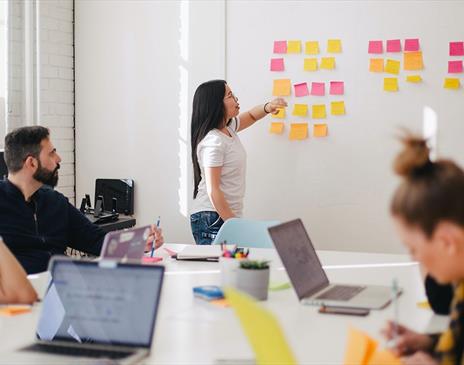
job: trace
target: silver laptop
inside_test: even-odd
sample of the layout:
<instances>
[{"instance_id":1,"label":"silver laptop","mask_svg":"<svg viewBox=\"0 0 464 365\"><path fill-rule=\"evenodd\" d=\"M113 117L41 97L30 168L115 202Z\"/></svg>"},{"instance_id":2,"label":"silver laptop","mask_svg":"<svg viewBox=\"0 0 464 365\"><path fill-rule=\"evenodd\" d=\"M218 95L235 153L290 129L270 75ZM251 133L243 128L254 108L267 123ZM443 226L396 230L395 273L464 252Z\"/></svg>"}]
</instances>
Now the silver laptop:
<instances>
[{"instance_id":1,"label":"silver laptop","mask_svg":"<svg viewBox=\"0 0 464 365\"><path fill-rule=\"evenodd\" d=\"M311 241L301 220L297 219L289 222L268 228L269 232L298 297L303 304L322 306L329 306L374 309L380 309L386 306L392 298L391 288L384 286L367 286L330 284Z\"/></svg>"},{"instance_id":2,"label":"silver laptop","mask_svg":"<svg viewBox=\"0 0 464 365\"><path fill-rule=\"evenodd\" d=\"M33 344L8 354L2 354L0 363L5 364L108 364L135 364L149 355L151 346L164 274L164 267L154 265L124 264L107 261L78 261L64 258L52 259L49 267L51 275L51 280L44 299L36 334L37 338Z\"/></svg>"},{"instance_id":3,"label":"silver laptop","mask_svg":"<svg viewBox=\"0 0 464 365\"><path fill-rule=\"evenodd\" d=\"M118 231L113 231L106 234L102 247L101 254L101 259L107 259L118 260L123 262L132 261L140 261L143 257L147 239L150 233L150 225L142 227Z\"/></svg>"}]
</instances>

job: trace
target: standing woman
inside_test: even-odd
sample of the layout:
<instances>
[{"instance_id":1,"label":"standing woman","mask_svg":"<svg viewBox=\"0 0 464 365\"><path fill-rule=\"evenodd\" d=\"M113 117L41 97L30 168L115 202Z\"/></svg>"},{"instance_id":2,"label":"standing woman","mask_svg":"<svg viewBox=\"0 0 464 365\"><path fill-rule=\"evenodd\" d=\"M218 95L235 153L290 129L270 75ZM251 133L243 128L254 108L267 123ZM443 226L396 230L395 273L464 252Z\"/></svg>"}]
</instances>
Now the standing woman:
<instances>
[{"instance_id":1,"label":"standing woman","mask_svg":"<svg viewBox=\"0 0 464 365\"><path fill-rule=\"evenodd\" d=\"M242 217L243 201L245 191L246 153L241 143L237 133L247 128L270 113L277 113L279 107L286 107L287 103L281 98L257 106L239 115L239 109L238 99L224 80L212 80L199 85L194 95L191 128L191 137L192 157L194 176L194 200L190 218L193 236L197 244L211 244L224 221L233 217Z\"/></svg>"}]
</instances>

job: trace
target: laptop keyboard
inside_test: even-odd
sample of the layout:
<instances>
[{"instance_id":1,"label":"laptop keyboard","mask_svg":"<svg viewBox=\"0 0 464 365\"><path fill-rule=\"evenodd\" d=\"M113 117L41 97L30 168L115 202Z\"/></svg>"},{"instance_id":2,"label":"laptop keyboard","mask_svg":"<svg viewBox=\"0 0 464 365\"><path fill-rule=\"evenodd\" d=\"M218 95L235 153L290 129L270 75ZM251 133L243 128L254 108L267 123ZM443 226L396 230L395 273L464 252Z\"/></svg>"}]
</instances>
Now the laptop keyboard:
<instances>
[{"instance_id":1,"label":"laptop keyboard","mask_svg":"<svg viewBox=\"0 0 464 365\"><path fill-rule=\"evenodd\" d=\"M318 299L324 299L331 300L346 301L351 299L365 288L364 286L348 286L336 285L315 298Z\"/></svg>"},{"instance_id":2,"label":"laptop keyboard","mask_svg":"<svg viewBox=\"0 0 464 365\"><path fill-rule=\"evenodd\" d=\"M33 344L33 345L23 348L22 351L30 351L48 353L59 355L81 357L101 358L120 359L127 357L133 354L133 352L128 352L116 351L97 349L93 349L78 347L72 347L51 345L37 344Z\"/></svg>"}]
</instances>

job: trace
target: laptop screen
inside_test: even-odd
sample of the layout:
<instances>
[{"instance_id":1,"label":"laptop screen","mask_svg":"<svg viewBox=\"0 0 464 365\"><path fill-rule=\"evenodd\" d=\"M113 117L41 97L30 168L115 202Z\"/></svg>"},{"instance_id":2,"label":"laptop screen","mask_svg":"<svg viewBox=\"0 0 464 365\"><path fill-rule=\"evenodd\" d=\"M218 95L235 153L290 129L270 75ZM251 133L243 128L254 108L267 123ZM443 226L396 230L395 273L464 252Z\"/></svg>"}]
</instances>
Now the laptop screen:
<instances>
[{"instance_id":1,"label":"laptop screen","mask_svg":"<svg viewBox=\"0 0 464 365\"><path fill-rule=\"evenodd\" d=\"M104 262L75 261L63 259L52 260L51 267L51 281L43 301L43 305L36 336L41 340L48 341L65 341L81 343L90 343L136 347L150 347L157 313L164 272L164 266L119 264Z\"/></svg>"},{"instance_id":2,"label":"laptop screen","mask_svg":"<svg viewBox=\"0 0 464 365\"><path fill-rule=\"evenodd\" d=\"M143 255L147 239L150 233L150 226L145 226L126 230L114 231L106 234L102 248L101 254L102 258L111 259L133 259L140 260Z\"/></svg>"},{"instance_id":3,"label":"laptop screen","mask_svg":"<svg viewBox=\"0 0 464 365\"><path fill-rule=\"evenodd\" d=\"M301 220L297 219L268 229L272 239L299 299L309 296L321 289L329 284L329 282L305 228Z\"/></svg>"}]
</instances>

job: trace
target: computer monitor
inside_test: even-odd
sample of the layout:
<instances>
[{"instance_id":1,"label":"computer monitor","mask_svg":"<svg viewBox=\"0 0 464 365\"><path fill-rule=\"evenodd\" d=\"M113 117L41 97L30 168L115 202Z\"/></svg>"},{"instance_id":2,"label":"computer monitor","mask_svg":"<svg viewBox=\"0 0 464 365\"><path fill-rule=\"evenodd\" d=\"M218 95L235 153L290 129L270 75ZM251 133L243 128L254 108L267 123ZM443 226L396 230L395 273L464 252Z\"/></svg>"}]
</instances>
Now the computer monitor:
<instances>
[{"instance_id":1,"label":"computer monitor","mask_svg":"<svg viewBox=\"0 0 464 365\"><path fill-rule=\"evenodd\" d=\"M4 180L8 174L8 172L6 164L4 158L4 151L2 150L0 150L0 180Z\"/></svg>"}]
</instances>

